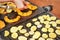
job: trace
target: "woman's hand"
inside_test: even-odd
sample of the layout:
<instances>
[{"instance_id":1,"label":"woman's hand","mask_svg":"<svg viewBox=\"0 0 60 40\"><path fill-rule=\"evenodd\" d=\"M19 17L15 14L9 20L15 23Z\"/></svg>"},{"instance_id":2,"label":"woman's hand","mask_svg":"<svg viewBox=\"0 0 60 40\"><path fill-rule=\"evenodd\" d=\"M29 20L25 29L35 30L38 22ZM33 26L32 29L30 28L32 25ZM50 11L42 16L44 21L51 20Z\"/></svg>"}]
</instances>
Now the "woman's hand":
<instances>
[{"instance_id":1,"label":"woman's hand","mask_svg":"<svg viewBox=\"0 0 60 40\"><path fill-rule=\"evenodd\" d=\"M26 9L28 7L26 5L29 3L24 0L0 0L0 2L14 2L16 4L17 8L19 8L21 10Z\"/></svg>"}]
</instances>

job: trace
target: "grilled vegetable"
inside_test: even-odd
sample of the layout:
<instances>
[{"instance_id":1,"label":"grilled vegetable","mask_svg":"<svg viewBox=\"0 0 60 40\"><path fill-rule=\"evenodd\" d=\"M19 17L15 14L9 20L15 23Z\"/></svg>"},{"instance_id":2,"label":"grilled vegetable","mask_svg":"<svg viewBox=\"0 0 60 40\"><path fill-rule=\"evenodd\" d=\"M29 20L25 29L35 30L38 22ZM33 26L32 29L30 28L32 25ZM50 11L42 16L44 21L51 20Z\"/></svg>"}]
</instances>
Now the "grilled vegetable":
<instances>
[{"instance_id":1,"label":"grilled vegetable","mask_svg":"<svg viewBox=\"0 0 60 40\"><path fill-rule=\"evenodd\" d=\"M5 16L4 18L5 22L9 23L13 23L19 21L21 17L19 16L17 16L17 17L13 19L9 19L8 16Z\"/></svg>"},{"instance_id":2,"label":"grilled vegetable","mask_svg":"<svg viewBox=\"0 0 60 40\"><path fill-rule=\"evenodd\" d=\"M22 12L18 9L14 9L17 11L18 15L23 16L30 16L32 13L32 11L24 12Z\"/></svg>"},{"instance_id":3,"label":"grilled vegetable","mask_svg":"<svg viewBox=\"0 0 60 40\"><path fill-rule=\"evenodd\" d=\"M2 29L6 26L5 25L4 21L0 20L0 29Z\"/></svg>"}]
</instances>

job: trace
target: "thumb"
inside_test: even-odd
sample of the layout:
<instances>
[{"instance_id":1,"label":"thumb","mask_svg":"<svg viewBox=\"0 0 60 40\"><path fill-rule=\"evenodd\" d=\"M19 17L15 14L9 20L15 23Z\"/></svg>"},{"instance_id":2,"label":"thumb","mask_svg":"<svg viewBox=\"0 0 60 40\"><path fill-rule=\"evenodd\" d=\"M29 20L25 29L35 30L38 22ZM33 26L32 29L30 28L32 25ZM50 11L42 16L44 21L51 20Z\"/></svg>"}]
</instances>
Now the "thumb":
<instances>
[{"instance_id":1,"label":"thumb","mask_svg":"<svg viewBox=\"0 0 60 40\"><path fill-rule=\"evenodd\" d=\"M16 3L17 8L21 9L24 8L24 4L22 0L14 0L15 5Z\"/></svg>"}]
</instances>

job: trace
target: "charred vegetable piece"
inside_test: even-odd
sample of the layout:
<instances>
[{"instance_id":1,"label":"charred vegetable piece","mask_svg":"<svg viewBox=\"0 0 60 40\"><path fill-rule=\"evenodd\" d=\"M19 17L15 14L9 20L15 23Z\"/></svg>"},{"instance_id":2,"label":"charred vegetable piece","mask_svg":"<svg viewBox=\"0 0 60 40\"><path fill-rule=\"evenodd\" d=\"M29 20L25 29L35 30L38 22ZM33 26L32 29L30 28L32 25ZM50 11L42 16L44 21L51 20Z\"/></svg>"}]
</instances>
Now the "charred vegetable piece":
<instances>
[{"instance_id":1,"label":"charred vegetable piece","mask_svg":"<svg viewBox=\"0 0 60 40\"><path fill-rule=\"evenodd\" d=\"M0 20L0 29L2 29L6 26L5 25L4 21Z\"/></svg>"},{"instance_id":2,"label":"charred vegetable piece","mask_svg":"<svg viewBox=\"0 0 60 40\"><path fill-rule=\"evenodd\" d=\"M24 12L22 12L18 9L16 9L16 10L18 14L18 15L23 16L30 16L32 13L32 11Z\"/></svg>"},{"instance_id":3,"label":"charred vegetable piece","mask_svg":"<svg viewBox=\"0 0 60 40\"><path fill-rule=\"evenodd\" d=\"M38 7L31 4L27 4L27 7L31 10L36 10L37 8Z\"/></svg>"},{"instance_id":4,"label":"charred vegetable piece","mask_svg":"<svg viewBox=\"0 0 60 40\"><path fill-rule=\"evenodd\" d=\"M9 23L13 23L19 21L21 17L19 16L17 16L17 17L13 19L9 19L8 16L5 16L4 18L5 22Z\"/></svg>"},{"instance_id":5,"label":"charred vegetable piece","mask_svg":"<svg viewBox=\"0 0 60 40\"><path fill-rule=\"evenodd\" d=\"M5 9L4 8L0 8L0 14L5 14L4 11L5 13Z\"/></svg>"}]
</instances>

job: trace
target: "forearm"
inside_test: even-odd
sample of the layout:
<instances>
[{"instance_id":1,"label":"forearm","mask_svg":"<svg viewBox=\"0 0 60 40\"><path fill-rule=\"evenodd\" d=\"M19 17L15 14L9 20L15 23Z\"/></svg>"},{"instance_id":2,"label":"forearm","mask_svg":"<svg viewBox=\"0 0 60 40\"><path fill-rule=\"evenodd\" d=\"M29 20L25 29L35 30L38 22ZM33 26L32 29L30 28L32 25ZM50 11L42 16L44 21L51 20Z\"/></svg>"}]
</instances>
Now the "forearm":
<instances>
[{"instance_id":1,"label":"forearm","mask_svg":"<svg viewBox=\"0 0 60 40\"><path fill-rule=\"evenodd\" d=\"M8 2L9 1L9 2L14 0L1 0L0 1L1 2Z\"/></svg>"}]
</instances>

